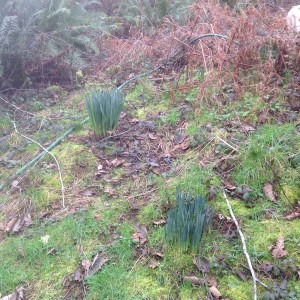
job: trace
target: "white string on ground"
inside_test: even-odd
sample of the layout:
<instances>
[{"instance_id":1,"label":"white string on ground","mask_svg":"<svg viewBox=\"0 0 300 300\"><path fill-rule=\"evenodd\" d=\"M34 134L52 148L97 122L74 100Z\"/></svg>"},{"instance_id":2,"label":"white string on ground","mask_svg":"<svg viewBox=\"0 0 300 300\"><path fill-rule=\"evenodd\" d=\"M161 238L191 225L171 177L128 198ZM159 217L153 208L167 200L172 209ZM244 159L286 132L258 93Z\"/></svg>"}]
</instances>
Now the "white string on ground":
<instances>
[{"instance_id":1,"label":"white string on ground","mask_svg":"<svg viewBox=\"0 0 300 300\"><path fill-rule=\"evenodd\" d=\"M250 257L248 253L246 243L245 238L241 230L237 220L233 212L232 207L229 201L225 191L223 188L222 190L223 198L224 196L226 202L231 216L234 222L240 237L243 247L243 251L246 257L249 268L252 276L253 284L254 296L254 300L257 300L257 287L256 283L258 282L259 283L265 287L267 287L266 285L259 280L258 279L253 268Z\"/></svg>"},{"instance_id":2,"label":"white string on ground","mask_svg":"<svg viewBox=\"0 0 300 300\"><path fill-rule=\"evenodd\" d=\"M34 143L43 149L44 151L45 152L52 156L56 164L58 169L60 182L61 184L62 202L62 207L65 208L65 188L63 182L61 170L59 163L55 156L43 146L41 144L34 140L29 137L26 136L19 132L14 121L12 121L14 126L15 131L24 138Z\"/></svg>"}]
</instances>

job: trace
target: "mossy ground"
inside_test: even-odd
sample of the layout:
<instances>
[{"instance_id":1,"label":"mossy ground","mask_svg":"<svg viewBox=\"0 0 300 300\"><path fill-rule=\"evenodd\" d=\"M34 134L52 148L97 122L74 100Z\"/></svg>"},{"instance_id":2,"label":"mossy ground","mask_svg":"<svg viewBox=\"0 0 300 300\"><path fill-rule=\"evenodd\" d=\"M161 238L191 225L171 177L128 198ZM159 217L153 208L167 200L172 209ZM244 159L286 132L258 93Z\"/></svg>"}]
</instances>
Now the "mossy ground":
<instances>
[{"instance_id":1,"label":"mossy ground","mask_svg":"<svg viewBox=\"0 0 300 300\"><path fill-rule=\"evenodd\" d=\"M168 135L175 137L179 129L186 131L194 145L184 151L173 160L171 171L164 175L150 172L130 177L123 166L109 170L109 174L95 176L103 161L96 156L94 149L95 140L88 125L82 126L52 151L60 163L65 187L66 209L61 208L61 186L56 166L51 156L47 156L36 166L29 171L27 179L19 182L20 190L4 190L0 198L4 208L0 220L1 224L7 224L14 208L20 215L24 209L32 215L34 224L17 235L4 235L0 245L0 297L9 294L20 286L24 286L29 299L63 299L66 292L65 279L79 268L83 259L91 260L100 250L109 260L99 272L84 281L84 299L205 299L207 291L205 286L196 286L184 280L184 276L202 276L193 263L194 251L183 253L175 247L164 248L164 257L160 260L150 255L143 256L138 253L138 245L132 239L136 224L146 225L148 233L147 247L156 252L162 251L164 236L163 226L152 224L159 219L166 219L167 209L174 206L176 189L179 185L183 191L207 196L209 188L215 187L217 192L209 204L215 209L215 215L230 216L220 190L224 181L229 181L239 187L247 184L251 189L250 198L244 200L235 196L230 201L236 217L242 220L242 230L246 236L248 251L260 279L267 284L271 282L280 284L281 278L257 271L262 262L277 263L281 261L272 257L269 247L276 244L278 237L284 236L288 258L295 258L295 265L300 263L299 245L300 227L299 220L287 221L283 217L286 212L292 209L300 197L299 165L290 161L299 153L300 137L296 122L278 124L272 119L256 128L255 132L248 133L224 128L226 122L238 114L239 122L255 124L257 111L261 109L265 100L248 92L237 101L226 104L222 109L208 102L200 108L184 111L180 107L190 105L196 94L194 89L189 92L176 94L176 106L166 91L145 80L137 84L127 97L126 113L141 120L153 120L159 132L169 130L162 142L166 149L172 150L173 141L167 139ZM222 233L221 222L216 218L202 248L201 255L210 261L210 275L216 278L219 290L225 298L236 300L252 299L252 283L240 240L237 236L230 238ZM71 120L59 119L58 123L63 124L65 129L84 117L82 92L70 96L63 94L60 103L48 109L39 108L38 119L48 118L63 109L63 116L72 116ZM31 143L23 145L15 133L10 138L11 145L22 145L24 151L14 156L25 161L40 151ZM274 183L277 203L271 202L262 191L266 183ZM34 139L47 135L48 142L56 136L49 128L28 132ZM300 294L300 286L294 273L289 276L288 289ZM224 140L239 151L232 151L219 142ZM9 122L1 121L1 130L8 130ZM115 155L108 146L106 155L111 158ZM239 278L238 271L245 273L246 282ZM3 165L0 170L8 174L17 168L8 171ZM29 199L26 207L21 205L24 198ZM0 152L3 157L9 152L9 148ZM280 110L283 99L273 110ZM265 289L259 286L260 296ZM45 235L49 238L47 243L43 242ZM111 189L114 193L107 192L107 188ZM214 138L208 137L213 132ZM152 263L158 264L154 269Z\"/></svg>"}]
</instances>

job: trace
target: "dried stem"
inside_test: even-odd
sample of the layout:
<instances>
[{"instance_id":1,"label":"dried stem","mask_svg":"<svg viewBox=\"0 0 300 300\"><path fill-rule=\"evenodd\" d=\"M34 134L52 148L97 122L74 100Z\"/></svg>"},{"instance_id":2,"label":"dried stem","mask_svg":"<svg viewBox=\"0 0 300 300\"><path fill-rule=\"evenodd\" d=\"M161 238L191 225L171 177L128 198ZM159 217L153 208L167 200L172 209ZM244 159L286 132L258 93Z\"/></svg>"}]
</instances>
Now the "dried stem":
<instances>
[{"instance_id":1,"label":"dried stem","mask_svg":"<svg viewBox=\"0 0 300 300\"><path fill-rule=\"evenodd\" d=\"M224 197L226 202L231 216L234 222L238 232L240 236L241 241L243 246L243 250L246 257L249 268L252 276L253 282L254 300L257 300L257 287L256 283L258 282L259 283L265 287L268 287L257 278L251 262L251 260L247 250L245 238L241 230L237 220L233 212L231 205L225 192L223 188L222 191L223 197Z\"/></svg>"},{"instance_id":2,"label":"dried stem","mask_svg":"<svg viewBox=\"0 0 300 300\"><path fill-rule=\"evenodd\" d=\"M43 146L41 144L34 140L29 137L26 136L19 132L14 121L12 121L14 126L15 132L22 136L24 138L36 144L40 147L47 153L51 155L54 160L56 164L58 169L60 182L61 184L62 202L62 207L65 208L65 188L63 182L61 170L59 163L55 156Z\"/></svg>"},{"instance_id":3,"label":"dried stem","mask_svg":"<svg viewBox=\"0 0 300 300\"><path fill-rule=\"evenodd\" d=\"M16 111L20 111L26 114L30 115L34 117L35 115L33 113L23 110L17 106L12 103L11 103L3 98L3 97L0 96L0 100L1 100L7 104L15 108Z\"/></svg>"}]
</instances>

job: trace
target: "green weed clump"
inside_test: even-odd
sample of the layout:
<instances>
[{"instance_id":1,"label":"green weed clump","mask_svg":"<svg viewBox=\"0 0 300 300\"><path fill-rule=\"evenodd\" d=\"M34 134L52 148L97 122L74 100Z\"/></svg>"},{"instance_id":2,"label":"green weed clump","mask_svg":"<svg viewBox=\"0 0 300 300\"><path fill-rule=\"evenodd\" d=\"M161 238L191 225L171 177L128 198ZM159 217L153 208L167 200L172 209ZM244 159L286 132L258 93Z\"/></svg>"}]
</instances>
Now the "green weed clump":
<instances>
[{"instance_id":1,"label":"green weed clump","mask_svg":"<svg viewBox=\"0 0 300 300\"><path fill-rule=\"evenodd\" d=\"M167 223L165 227L165 240L168 245L178 245L183 251L187 251L190 248L195 251L200 246L200 242L203 238L208 230L212 220L213 215L213 211L210 207L206 205L206 200L204 196L197 196L193 199L189 192L186 197L178 188L176 195L176 200L177 204L175 208L171 209L168 214Z\"/></svg>"},{"instance_id":2,"label":"green weed clump","mask_svg":"<svg viewBox=\"0 0 300 300\"><path fill-rule=\"evenodd\" d=\"M91 125L97 135L101 136L105 136L109 130L113 130L116 126L120 116L122 110L124 105L124 97L122 93L117 90L104 91L98 89L86 90L85 99L86 107Z\"/></svg>"}]
</instances>

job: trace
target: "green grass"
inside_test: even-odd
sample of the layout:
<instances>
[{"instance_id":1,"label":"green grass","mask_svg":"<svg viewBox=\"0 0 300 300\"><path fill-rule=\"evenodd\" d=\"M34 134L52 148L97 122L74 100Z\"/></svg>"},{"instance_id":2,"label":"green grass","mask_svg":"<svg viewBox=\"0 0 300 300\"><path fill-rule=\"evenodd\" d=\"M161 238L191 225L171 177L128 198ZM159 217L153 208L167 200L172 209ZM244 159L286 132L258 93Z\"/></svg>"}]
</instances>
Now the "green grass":
<instances>
[{"instance_id":1,"label":"green grass","mask_svg":"<svg viewBox=\"0 0 300 300\"><path fill-rule=\"evenodd\" d=\"M145 78L139 80L139 81L132 90L127 93L126 98L126 102L129 106L133 105L137 106L138 105L144 105L149 103L156 102L157 99L155 99L156 87L150 81Z\"/></svg>"},{"instance_id":2,"label":"green grass","mask_svg":"<svg viewBox=\"0 0 300 300\"><path fill-rule=\"evenodd\" d=\"M11 130L12 128L12 124L8 117L3 113L0 110L0 138L3 135L8 134L10 128Z\"/></svg>"},{"instance_id":3,"label":"green grass","mask_svg":"<svg viewBox=\"0 0 300 300\"><path fill-rule=\"evenodd\" d=\"M74 273L84 259L92 260L97 251L101 251L110 259L100 271L86 280L87 295L85 299L93 300L112 299L205 299L207 293L204 286L195 286L183 280L184 276L194 275L201 278L201 274L192 262L198 251L193 250L183 254L177 247L164 247L164 227L152 224L157 220L166 219L167 211L176 204L176 189L179 185L184 193L191 191L193 195L206 195L210 186L215 186L219 192L209 203L216 211L215 215L229 216L228 208L220 192L223 178L217 171L217 160L226 155L225 151L217 155L214 151L216 140L208 144L207 137L210 133L205 126L210 123L215 127L213 133L230 142L233 137L239 137L238 150L232 163L233 169L225 177L237 186L245 184L252 188L251 203L235 198L230 201L236 217L242 220L242 229L247 239L247 247L253 264L257 268L261 262L270 261L274 263L282 262L273 258L268 247L274 245L279 236L285 236L285 247L289 254L299 265L299 220L287 221L281 217L299 200L300 189L299 165L291 162L299 154L300 137L295 124L266 124L258 126L256 132L246 135L235 128L225 131L227 122L238 117L242 123L256 124L258 112L268 104L268 100L252 93L246 93L239 99L222 104L207 99L199 106L196 97L198 89L191 89L188 93L176 92L175 103L170 103L169 92L171 85L165 84L165 90L161 91L149 81L143 79L126 96L126 112L132 117L147 120L149 116L157 116L158 130L169 125L174 131L181 118L180 111L176 106L184 103L192 108L192 113L185 115L186 131L198 144L182 153L176 153L172 168L174 172L168 177L150 174L143 174L136 178L127 176L126 169L120 168L111 171L108 178L119 178L118 186L111 186L103 177L95 179L94 174L100 162L86 145L75 143L74 139L65 141L52 151L61 165L68 198L68 206L83 200L80 191L93 187L98 194L88 198L89 210L60 218L39 219L40 214L51 208L50 204L61 201L60 183L57 168L47 168L53 162L50 156L45 157L41 168L36 167L30 175L30 182L20 195L2 194L0 202L9 202L13 196L16 201L25 197L31 200L30 210L35 224L16 236L8 236L1 242L0 255L2 262L0 266L0 286L1 296L7 295L22 285L27 286L30 299L61 299L64 292L61 284L66 275ZM226 299L243 300L252 298L252 280L243 266L247 265L239 238L229 239L220 232L221 225L217 218L206 238L200 253L211 262L210 276L216 277L219 290ZM82 115L76 106L82 101L82 92L67 104L62 101L57 107L46 108L39 116L46 115L58 108L65 111L64 116ZM147 226L148 242L143 246L134 243L131 238L136 223ZM278 204L272 203L263 194L263 186L275 179L272 167L276 174L275 190L278 197ZM284 101L280 97L269 106L275 113L285 109ZM164 258L160 260L148 254L141 257L139 248L146 248L151 252L163 252ZM300 291L295 275L288 279L288 289ZM272 282L279 284L281 279L277 276L271 280L261 272L257 276L267 284ZM74 136L86 138L89 132L80 127ZM239 278L236 272L241 270L247 273L248 279L245 283ZM106 187L114 188L117 196L111 197L103 192ZM115 155L115 149L109 145L104 149L105 155ZM208 153L211 163L204 167L199 163ZM32 154L38 149L27 144L26 151ZM275 214L266 220L266 211L272 209ZM49 235L49 242L45 245L40 238ZM6 216L1 214L0 222L7 222ZM211 96L217 93L217 88L211 88ZM265 289L259 286L259 298ZM159 264L153 269L149 266L154 262ZM61 120L64 125L69 125L69 120ZM14 145L20 145L15 136ZM50 249L56 249L52 254L48 254ZM47 130L35 136L47 134ZM3 127L0 119L0 134ZM221 267L223 262L227 264L226 268ZM136 206L140 209L131 211Z\"/></svg>"},{"instance_id":4,"label":"green grass","mask_svg":"<svg viewBox=\"0 0 300 300\"><path fill-rule=\"evenodd\" d=\"M267 183L277 179L275 174L281 178L280 182L281 186L291 188L300 184L300 178L298 170L292 167L289 161L289 157L299 152L300 140L300 136L295 131L295 124L271 125L267 124L257 130L245 144L241 150L240 161L239 165L233 175L234 178L238 186L246 184L253 189L253 193L257 196L262 196L262 192L263 186Z\"/></svg>"},{"instance_id":5,"label":"green grass","mask_svg":"<svg viewBox=\"0 0 300 300\"><path fill-rule=\"evenodd\" d=\"M148 204L141 208L141 210L138 216L138 219L141 224L150 224L154 221L152 220L156 220L160 219L161 215L160 209L158 205L156 203L150 202Z\"/></svg>"},{"instance_id":6,"label":"green grass","mask_svg":"<svg viewBox=\"0 0 300 300\"><path fill-rule=\"evenodd\" d=\"M162 117L161 122L163 124L176 125L178 122L180 117L180 113L178 109L173 109L173 110Z\"/></svg>"},{"instance_id":7,"label":"green grass","mask_svg":"<svg viewBox=\"0 0 300 300\"><path fill-rule=\"evenodd\" d=\"M91 250L102 243L97 238L101 228L101 222L96 220L90 213L80 213L72 217L68 217L64 219L59 223L55 223L45 226L38 224L26 232L26 234L18 237L9 237L1 244L0 255L6 259L2 261L0 269L0 289L3 295L7 294L25 282L35 282L35 294L31 299L50 299L57 298L61 292L61 283L65 275L76 270L80 263L81 255L79 251L79 246L82 246L86 253L91 253ZM49 240L47 244L42 243L41 237L49 234ZM53 255L48 254L49 250L53 248L56 250ZM44 293L46 289L38 290L43 286L48 286L48 291ZM91 249L91 238L94 242Z\"/></svg>"},{"instance_id":8,"label":"green grass","mask_svg":"<svg viewBox=\"0 0 300 300\"><path fill-rule=\"evenodd\" d=\"M133 258L131 249L132 245L131 235L133 232L133 227L128 223L123 223L118 229L118 233L120 234L120 238L111 246L106 247L106 252L110 259L110 260L101 272L100 272L94 276L87 279L87 283L89 287L89 291L87 299L127 299L127 287L126 282L128 279L128 271L133 263Z\"/></svg>"}]
</instances>

